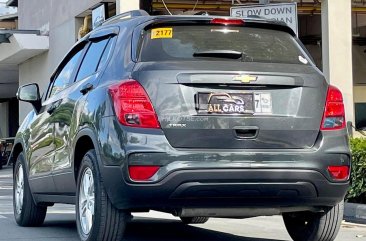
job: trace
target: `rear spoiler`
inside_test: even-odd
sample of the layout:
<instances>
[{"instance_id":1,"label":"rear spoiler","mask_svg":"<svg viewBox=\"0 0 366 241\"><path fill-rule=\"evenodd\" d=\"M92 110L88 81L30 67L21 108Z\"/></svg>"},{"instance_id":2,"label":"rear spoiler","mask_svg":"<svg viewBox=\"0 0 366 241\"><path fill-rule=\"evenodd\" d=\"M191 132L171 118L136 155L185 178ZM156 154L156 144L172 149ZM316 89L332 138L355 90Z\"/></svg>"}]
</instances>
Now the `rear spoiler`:
<instances>
[{"instance_id":1,"label":"rear spoiler","mask_svg":"<svg viewBox=\"0 0 366 241\"><path fill-rule=\"evenodd\" d=\"M211 20L219 18L231 20L239 19L237 18L228 17L222 16L195 16L197 15L189 16L179 16L181 15L173 16L169 16L159 16L153 17L151 22L145 26L144 30L168 24L171 25L212 25ZM244 22L244 27L248 27L268 29L273 30L282 31L288 33L294 37L296 37L295 33L286 23L279 21L262 18L254 17L247 18L242 19Z\"/></svg>"}]
</instances>

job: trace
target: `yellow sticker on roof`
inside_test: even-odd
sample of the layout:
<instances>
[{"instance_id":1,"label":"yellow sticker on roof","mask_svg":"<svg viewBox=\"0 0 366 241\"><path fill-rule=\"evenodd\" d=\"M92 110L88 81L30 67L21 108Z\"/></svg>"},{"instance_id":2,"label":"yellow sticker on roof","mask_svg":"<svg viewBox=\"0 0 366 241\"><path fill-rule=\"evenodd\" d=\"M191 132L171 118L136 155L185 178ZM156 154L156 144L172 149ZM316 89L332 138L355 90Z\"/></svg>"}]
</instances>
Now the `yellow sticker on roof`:
<instances>
[{"instance_id":1,"label":"yellow sticker on roof","mask_svg":"<svg viewBox=\"0 0 366 241\"><path fill-rule=\"evenodd\" d=\"M151 30L151 39L158 39L169 38L173 38L173 28L156 28Z\"/></svg>"}]
</instances>

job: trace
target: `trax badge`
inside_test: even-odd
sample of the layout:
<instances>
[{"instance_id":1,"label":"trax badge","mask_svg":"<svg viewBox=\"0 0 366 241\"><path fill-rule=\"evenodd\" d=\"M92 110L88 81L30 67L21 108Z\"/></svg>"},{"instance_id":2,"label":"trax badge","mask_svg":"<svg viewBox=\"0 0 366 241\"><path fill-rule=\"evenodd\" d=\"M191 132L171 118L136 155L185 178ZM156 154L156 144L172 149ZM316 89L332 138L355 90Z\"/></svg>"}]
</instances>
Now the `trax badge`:
<instances>
[{"instance_id":1,"label":"trax badge","mask_svg":"<svg viewBox=\"0 0 366 241\"><path fill-rule=\"evenodd\" d=\"M232 80L235 81L239 81L243 83L248 83L256 81L258 77L249 75L237 75L239 76L234 76Z\"/></svg>"}]
</instances>

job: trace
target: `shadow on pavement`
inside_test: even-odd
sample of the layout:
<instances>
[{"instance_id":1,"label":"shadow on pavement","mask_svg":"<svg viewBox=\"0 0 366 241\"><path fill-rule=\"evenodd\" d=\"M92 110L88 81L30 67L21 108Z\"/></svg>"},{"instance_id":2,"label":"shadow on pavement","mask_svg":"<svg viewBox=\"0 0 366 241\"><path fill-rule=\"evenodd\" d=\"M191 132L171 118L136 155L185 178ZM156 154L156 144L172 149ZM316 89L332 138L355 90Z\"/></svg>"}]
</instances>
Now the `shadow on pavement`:
<instances>
[{"instance_id":1,"label":"shadow on pavement","mask_svg":"<svg viewBox=\"0 0 366 241\"><path fill-rule=\"evenodd\" d=\"M281 240L238 236L227 233L205 229L205 225L197 226L185 225L179 221L153 218L143 218L139 217L127 224L124 241L283 241ZM70 233L77 241L76 224L74 220L50 220L45 222L41 228L47 229L51 228L53 232Z\"/></svg>"},{"instance_id":2,"label":"shadow on pavement","mask_svg":"<svg viewBox=\"0 0 366 241\"><path fill-rule=\"evenodd\" d=\"M40 227L45 228L51 228L65 229L75 230L76 232L76 223L75 221L67 220L54 220L50 221L45 221L45 223Z\"/></svg>"},{"instance_id":3,"label":"shadow on pavement","mask_svg":"<svg viewBox=\"0 0 366 241\"><path fill-rule=\"evenodd\" d=\"M266 239L256 238L250 237L246 237L238 236L226 233L205 229L203 224L201 227L197 226L192 226L183 224L179 221L159 219L143 218L133 219L133 221L127 225L127 228L124 241L278 241L280 240Z\"/></svg>"}]
</instances>

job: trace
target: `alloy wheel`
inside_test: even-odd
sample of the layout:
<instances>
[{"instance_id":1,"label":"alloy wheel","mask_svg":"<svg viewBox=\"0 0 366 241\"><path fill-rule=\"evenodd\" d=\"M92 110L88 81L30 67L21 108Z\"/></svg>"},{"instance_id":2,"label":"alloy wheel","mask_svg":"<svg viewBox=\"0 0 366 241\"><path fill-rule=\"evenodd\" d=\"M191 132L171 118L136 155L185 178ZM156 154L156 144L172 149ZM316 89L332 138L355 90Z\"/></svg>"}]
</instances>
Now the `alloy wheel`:
<instances>
[{"instance_id":1,"label":"alloy wheel","mask_svg":"<svg viewBox=\"0 0 366 241\"><path fill-rule=\"evenodd\" d=\"M16 176L15 184L16 182L15 189L15 204L16 212L17 214L21 214L23 206L24 188L24 176L23 169L22 165L19 165L16 171Z\"/></svg>"},{"instance_id":2,"label":"alloy wheel","mask_svg":"<svg viewBox=\"0 0 366 241\"><path fill-rule=\"evenodd\" d=\"M94 216L95 197L94 182L92 170L90 168L86 168L83 173L81 180L79 194L79 219L82 230L85 235L89 234L92 228Z\"/></svg>"}]
</instances>

